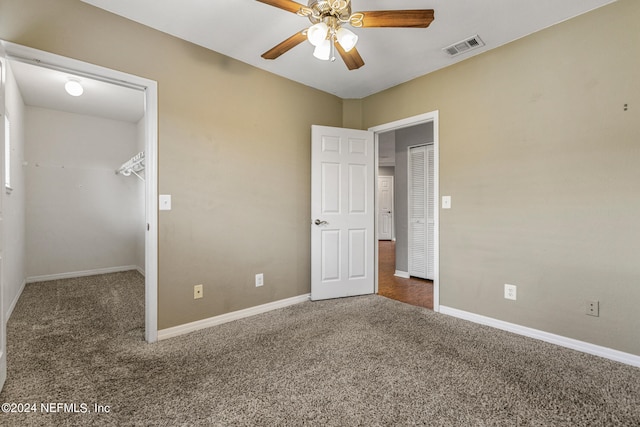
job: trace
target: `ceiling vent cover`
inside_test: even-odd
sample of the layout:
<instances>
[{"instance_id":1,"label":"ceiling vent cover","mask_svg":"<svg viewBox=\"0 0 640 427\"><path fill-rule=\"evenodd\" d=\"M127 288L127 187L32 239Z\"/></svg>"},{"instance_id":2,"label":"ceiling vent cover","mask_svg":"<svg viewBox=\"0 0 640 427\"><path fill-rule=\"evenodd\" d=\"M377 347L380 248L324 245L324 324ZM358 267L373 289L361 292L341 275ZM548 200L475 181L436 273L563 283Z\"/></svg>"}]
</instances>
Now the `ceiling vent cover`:
<instances>
[{"instance_id":1,"label":"ceiling vent cover","mask_svg":"<svg viewBox=\"0 0 640 427\"><path fill-rule=\"evenodd\" d=\"M453 44L447 47L443 48L444 53L445 51L449 56L454 56L476 49L485 45L484 43L478 35L476 35L469 38Z\"/></svg>"}]
</instances>

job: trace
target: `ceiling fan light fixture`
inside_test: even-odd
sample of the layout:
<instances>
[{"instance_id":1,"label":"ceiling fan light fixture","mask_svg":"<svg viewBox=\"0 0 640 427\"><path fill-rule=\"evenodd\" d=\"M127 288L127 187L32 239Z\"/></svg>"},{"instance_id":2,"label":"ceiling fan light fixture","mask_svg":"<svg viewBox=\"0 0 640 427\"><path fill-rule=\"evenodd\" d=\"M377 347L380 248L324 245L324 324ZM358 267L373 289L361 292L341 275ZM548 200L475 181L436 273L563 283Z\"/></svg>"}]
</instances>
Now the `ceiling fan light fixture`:
<instances>
[{"instance_id":1,"label":"ceiling fan light fixture","mask_svg":"<svg viewBox=\"0 0 640 427\"><path fill-rule=\"evenodd\" d=\"M321 60L329 60L331 55L331 44L330 40L326 39L324 41L315 48L313 53L314 57L315 57Z\"/></svg>"},{"instance_id":2,"label":"ceiling fan light fixture","mask_svg":"<svg viewBox=\"0 0 640 427\"><path fill-rule=\"evenodd\" d=\"M351 31L345 28L341 27L336 31L336 36L338 41L344 50L345 52L349 52L356 45L358 40L358 36Z\"/></svg>"},{"instance_id":3,"label":"ceiling fan light fixture","mask_svg":"<svg viewBox=\"0 0 640 427\"><path fill-rule=\"evenodd\" d=\"M311 44L317 47L324 43L325 40L327 40L329 29L326 23L322 22L312 25L307 31L307 38Z\"/></svg>"},{"instance_id":4,"label":"ceiling fan light fixture","mask_svg":"<svg viewBox=\"0 0 640 427\"><path fill-rule=\"evenodd\" d=\"M83 94L84 90L82 86L78 81L74 80L70 80L65 83L65 89L68 94L75 97L81 96Z\"/></svg>"}]
</instances>

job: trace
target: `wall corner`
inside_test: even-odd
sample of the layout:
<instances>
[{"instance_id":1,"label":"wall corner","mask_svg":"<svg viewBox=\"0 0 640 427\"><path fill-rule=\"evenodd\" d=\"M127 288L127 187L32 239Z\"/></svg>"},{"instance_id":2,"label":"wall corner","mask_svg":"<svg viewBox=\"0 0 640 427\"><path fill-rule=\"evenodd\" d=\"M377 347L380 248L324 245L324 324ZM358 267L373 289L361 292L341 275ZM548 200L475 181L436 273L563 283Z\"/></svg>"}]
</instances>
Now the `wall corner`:
<instances>
[{"instance_id":1,"label":"wall corner","mask_svg":"<svg viewBox=\"0 0 640 427\"><path fill-rule=\"evenodd\" d=\"M342 99L342 108L343 112L342 117L343 122L342 125L344 128L359 129L363 129L362 100L360 99Z\"/></svg>"}]
</instances>

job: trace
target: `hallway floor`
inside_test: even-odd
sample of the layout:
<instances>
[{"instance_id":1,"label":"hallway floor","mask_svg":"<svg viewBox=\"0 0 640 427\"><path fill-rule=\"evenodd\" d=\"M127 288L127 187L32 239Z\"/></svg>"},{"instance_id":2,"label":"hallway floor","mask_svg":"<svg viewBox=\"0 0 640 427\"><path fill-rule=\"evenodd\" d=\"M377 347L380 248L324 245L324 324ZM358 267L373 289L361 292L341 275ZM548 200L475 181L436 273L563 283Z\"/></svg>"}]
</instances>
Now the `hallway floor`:
<instances>
[{"instance_id":1,"label":"hallway floor","mask_svg":"<svg viewBox=\"0 0 640 427\"><path fill-rule=\"evenodd\" d=\"M414 278L401 278L394 275L396 270L395 265L395 241L379 241L379 267L378 294L386 297L413 305L433 309L433 282L429 280Z\"/></svg>"}]
</instances>

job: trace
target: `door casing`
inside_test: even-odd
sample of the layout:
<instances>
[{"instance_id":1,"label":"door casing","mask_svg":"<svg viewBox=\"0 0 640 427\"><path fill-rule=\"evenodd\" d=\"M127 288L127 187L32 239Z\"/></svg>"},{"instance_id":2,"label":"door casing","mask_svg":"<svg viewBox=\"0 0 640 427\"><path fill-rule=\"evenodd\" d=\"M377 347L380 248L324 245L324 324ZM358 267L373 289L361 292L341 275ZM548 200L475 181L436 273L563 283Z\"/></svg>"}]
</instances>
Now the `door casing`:
<instances>
[{"instance_id":1,"label":"door casing","mask_svg":"<svg viewBox=\"0 0 640 427\"><path fill-rule=\"evenodd\" d=\"M0 40L8 58L40 66L66 71L70 73L137 89L144 91L145 97L145 112L144 119L145 141L145 218L147 231L145 237L145 338L148 343L157 341L158 262L158 163L157 159L158 143L158 95L157 82L152 80L47 52Z\"/></svg>"},{"instance_id":2,"label":"door casing","mask_svg":"<svg viewBox=\"0 0 640 427\"><path fill-rule=\"evenodd\" d=\"M439 110L430 112L375 126L367 129L374 132L375 166L374 171L375 175L374 180L376 186L375 193L377 195L378 170L379 166L379 134L431 122L433 122L434 168L434 196L436 207L434 214L434 269L433 292L433 308L435 312L439 312L440 307L439 298L440 289L439 270L439 172ZM376 235L375 256L375 292L378 293L378 252L377 237ZM378 221L378 202L376 198L375 221L375 228L377 233Z\"/></svg>"},{"instance_id":3,"label":"door casing","mask_svg":"<svg viewBox=\"0 0 640 427\"><path fill-rule=\"evenodd\" d=\"M0 392L6 380L7 368L6 341L6 314L4 306L4 273L3 266L4 244L4 233L2 229L4 226L2 219L4 215L2 196L0 194ZM0 162L0 172L3 176L0 180L0 191L5 191L5 181L4 176L5 154L5 96L6 68L5 53L3 48L0 44Z\"/></svg>"}]
</instances>

